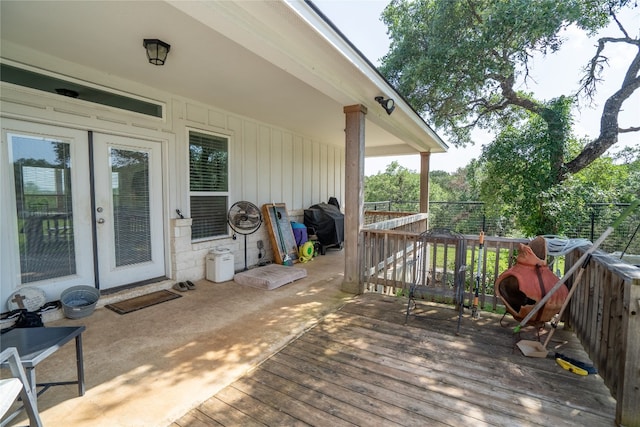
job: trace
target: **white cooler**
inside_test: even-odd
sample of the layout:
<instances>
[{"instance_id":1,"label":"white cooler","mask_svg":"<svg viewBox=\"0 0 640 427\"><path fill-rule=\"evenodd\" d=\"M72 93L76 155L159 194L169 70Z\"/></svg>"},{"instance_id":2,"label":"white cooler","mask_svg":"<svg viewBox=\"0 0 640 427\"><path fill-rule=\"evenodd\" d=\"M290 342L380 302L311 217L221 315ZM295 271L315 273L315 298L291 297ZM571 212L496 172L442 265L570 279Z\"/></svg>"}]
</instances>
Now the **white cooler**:
<instances>
[{"instance_id":1,"label":"white cooler","mask_svg":"<svg viewBox=\"0 0 640 427\"><path fill-rule=\"evenodd\" d=\"M217 248L210 251L206 259L206 279L218 283L232 280L234 276L234 257L228 248Z\"/></svg>"}]
</instances>

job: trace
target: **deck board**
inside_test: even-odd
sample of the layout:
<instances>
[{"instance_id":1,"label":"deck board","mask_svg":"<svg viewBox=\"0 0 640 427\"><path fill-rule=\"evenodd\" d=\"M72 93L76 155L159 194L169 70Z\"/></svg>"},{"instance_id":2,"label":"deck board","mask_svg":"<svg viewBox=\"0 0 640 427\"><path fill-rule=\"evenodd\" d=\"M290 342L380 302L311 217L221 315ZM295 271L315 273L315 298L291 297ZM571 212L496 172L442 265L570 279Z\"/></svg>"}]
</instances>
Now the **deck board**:
<instances>
[{"instance_id":1,"label":"deck board","mask_svg":"<svg viewBox=\"0 0 640 427\"><path fill-rule=\"evenodd\" d=\"M191 413L198 412L203 415L198 417L201 421L205 417L211 419L221 425L239 425L251 427L263 427L266 425L253 418L244 411L242 404L234 404L233 394L237 392L233 387L227 387L215 396L209 399L199 406L199 410L191 411ZM233 403L231 404L224 401L225 398ZM215 417L210 417L206 414L215 414ZM191 425L187 423L184 425Z\"/></svg>"},{"instance_id":2,"label":"deck board","mask_svg":"<svg viewBox=\"0 0 640 427\"><path fill-rule=\"evenodd\" d=\"M308 374L308 370L303 366L296 367L285 363L287 358L276 358L266 361L256 373L258 375L270 375L288 380L296 383L304 394L311 390L312 395L304 398L309 397L316 407L326 412L339 417L355 425L361 423L363 419L368 419L372 425L402 426L390 419L375 414L368 410L366 404L362 405L362 399L355 401L351 400L353 392L340 386L336 386L334 382L319 381L317 377ZM291 396L298 398L301 394Z\"/></svg>"},{"instance_id":3,"label":"deck board","mask_svg":"<svg viewBox=\"0 0 640 427\"><path fill-rule=\"evenodd\" d=\"M493 425L516 426L614 426L615 403L599 375L582 377L561 369L554 360L524 357L515 346L517 339L536 339L537 332L528 327L518 338L512 332L515 321L484 312L476 322L466 313L457 334L457 313L450 307L420 301L405 326L406 299L372 295L362 295L327 317L256 368L174 423L173 427L193 425L230 425L405 426L474 426ZM560 346L561 353L588 362L586 355L573 335L559 329L555 334L553 343Z\"/></svg>"}]
</instances>

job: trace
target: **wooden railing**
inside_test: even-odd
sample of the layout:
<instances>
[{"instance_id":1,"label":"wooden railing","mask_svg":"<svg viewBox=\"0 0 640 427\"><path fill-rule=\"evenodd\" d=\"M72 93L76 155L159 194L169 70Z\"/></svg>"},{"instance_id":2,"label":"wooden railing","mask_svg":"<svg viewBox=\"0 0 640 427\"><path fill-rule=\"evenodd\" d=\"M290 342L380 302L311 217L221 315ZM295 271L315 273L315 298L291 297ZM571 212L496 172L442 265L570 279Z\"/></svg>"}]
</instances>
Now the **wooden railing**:
<instances>
[{"instance_id":1,"label":"wooden railing","mask_svg":"<svg viewBox=\"0 0 640 427\"><path fill-rule=\"evenodd\" d=\"M368 210L364 212L365 222L366 225L373 225L376 227L380 227L393 228L392 224L388 223L388 221L398 218L407 217L416 215L415 212L384 211L372 210ZM424 223L426 228L426 214L417 214L424 218Z\"/></svg>"},{"instance_id":2,"label":"wooden railing","mask_svg":"<svg viewBox=\"0 0 640 427\"><path fill-rule=\"evenodd\" d=\"M571 302L570 313L565 317L572 326L617 401L616 418L618 425L640 425L640 270L600 252L596 251ZM407 295L413 283L421 283L423 292L418 297L439 302L452 302L455 292L453 279L460 266L454 265L456 242L430 241L421 235L426 226L425 214L401 217L370 225L363 230L363 279L365 292L374 292L392 295ZM501 303L494 293L494 285L498 276L515 262L515 254L520 244L530 240L485 236L481 270L479 305L481 309L496 309ZM466 245L466 264L464 268L465 300L472 301L478 259L478 235L463 235ZM582 255L579 248L564 257L566 270Z\"/></svg>"},{"instance_id":3,"label":"wooden railing","mask_svg":"<svg viewBox=\"0 0 640 427\"><path fill-rule=\"evenodd\" d=\"M580 282L571 300L568 320L617 402L616 411L616 424L626 426L640 426L640 269L596 250L591 261L584 271ZM583 253L585 249L577 249L566 256L566 266L573 265Z\"/></svg>"},{"instance_id":4,"label":"wooden railing","mask_svg":"<svg viewBox=\"0 0 640 427\"><path fill-rule=\"evenodd\" d=\"M449 302L454 294L453 279L460 266L454 266L455 254L455 244L454 240L433 242L423 239L422 231L407 231L382 227L364 229L363 234L364 243L363 276L365 291L392 295L407 294L412 285L418 285L424 288L421 297L434 301ZM479 293L479 305L481 309L496 309L499 302L494 293L494 284L499 274L504 270L500 265L512 266L519 243L527 243L527 239L514 239L485 236L481 269ZM477 261L479 240L478 236L463 235L466 245L466 264L463 268L464 273L465 295L468 300L473 299L473 293L477 271Z\"/></svg>"}]
</instances>

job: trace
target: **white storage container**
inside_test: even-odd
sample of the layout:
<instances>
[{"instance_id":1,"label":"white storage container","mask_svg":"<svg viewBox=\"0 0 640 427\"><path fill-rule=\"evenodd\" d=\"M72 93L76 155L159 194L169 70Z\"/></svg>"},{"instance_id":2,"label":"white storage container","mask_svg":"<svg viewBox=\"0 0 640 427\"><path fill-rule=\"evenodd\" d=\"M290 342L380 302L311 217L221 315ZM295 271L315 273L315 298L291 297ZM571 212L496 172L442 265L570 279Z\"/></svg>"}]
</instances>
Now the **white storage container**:
<instances>
[{"instance_id":1,"label":"white storage container","mask_svg":"<svg viewBox=\"0 0 640 427\"><path fill-rule=\"evenodd\" d=\"M217 248L212 250L211 250L207 256L206 263L206 279L218 283L232 280L234 276L234 257L228 248Z\"/></svg>"}]
</instances>

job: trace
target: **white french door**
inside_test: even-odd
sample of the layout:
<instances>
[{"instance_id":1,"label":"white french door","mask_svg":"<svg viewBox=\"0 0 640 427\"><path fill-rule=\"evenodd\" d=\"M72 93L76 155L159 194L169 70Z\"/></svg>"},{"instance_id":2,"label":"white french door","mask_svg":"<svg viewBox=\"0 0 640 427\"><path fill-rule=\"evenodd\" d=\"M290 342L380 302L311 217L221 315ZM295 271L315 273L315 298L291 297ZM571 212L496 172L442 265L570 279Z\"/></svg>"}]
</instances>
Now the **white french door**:
<instances>
[{"instance_id":1,"label":"white french door","mask_svg":"<svg viewBox=\"0 0 640 427\"><path fill-rule=\"evenodd\" d=\"M161 144L157 142L104 134L95 134L93 140L93 154L95 169L95 217L100 288L105 289L156 277L163 276L165 272L162 218L162 177Z\"/></svg>"},{"instance_id":2,"label":"white french door","mask_svg":"<svg viewBox=\"0 0 640 427\"><path fill-rule=\"evenodd\" d=\"M107 289L165 275L162 195L161 144L157 142L103 134L92 134L86 131L13 120L2 119L2 146L0 152L0 189L3 195L0 210L0 225L3 237L0 241L0 276L3 296L23 285L39 286L51 298L57 297L62 290L76 284L99 285L99 289Z\"/></svg>"}]
</instances>

